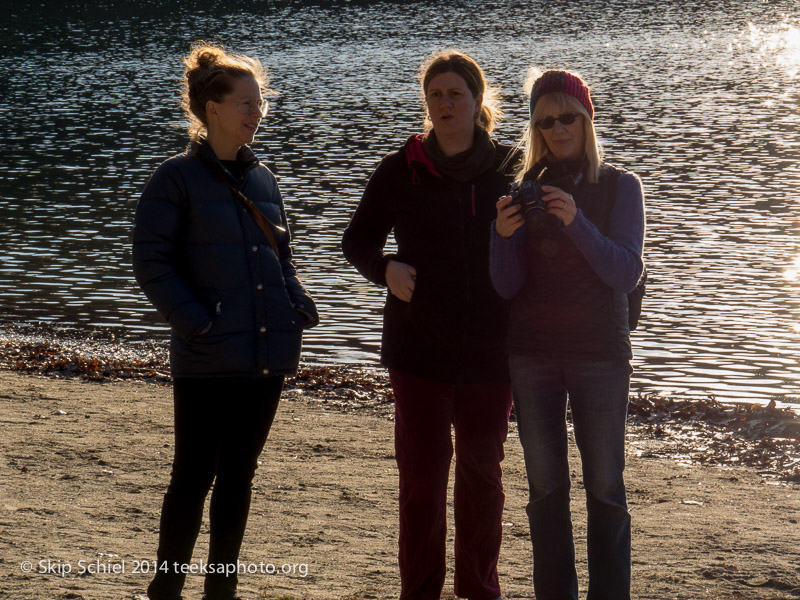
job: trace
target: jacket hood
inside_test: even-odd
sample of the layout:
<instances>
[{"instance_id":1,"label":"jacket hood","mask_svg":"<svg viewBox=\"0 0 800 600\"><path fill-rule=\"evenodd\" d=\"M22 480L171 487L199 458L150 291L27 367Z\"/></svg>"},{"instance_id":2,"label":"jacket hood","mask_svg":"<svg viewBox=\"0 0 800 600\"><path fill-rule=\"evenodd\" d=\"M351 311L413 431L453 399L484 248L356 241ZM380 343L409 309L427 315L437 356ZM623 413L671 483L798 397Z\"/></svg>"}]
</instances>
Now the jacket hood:
<instances>
[{"instance_id":1,"label":"jacket hood","mask_svg":"<svg viewBox=\"0 0 800 600\"><path fill-rule=\"evenodd\" d=\"M442 174L437 170L434 164L425 152L424 143L427 134L418 134L409 138L403 147L408 165L414 172L418 168L422 168L437 177L443 178Z\"/></svg>"}]
</instances>

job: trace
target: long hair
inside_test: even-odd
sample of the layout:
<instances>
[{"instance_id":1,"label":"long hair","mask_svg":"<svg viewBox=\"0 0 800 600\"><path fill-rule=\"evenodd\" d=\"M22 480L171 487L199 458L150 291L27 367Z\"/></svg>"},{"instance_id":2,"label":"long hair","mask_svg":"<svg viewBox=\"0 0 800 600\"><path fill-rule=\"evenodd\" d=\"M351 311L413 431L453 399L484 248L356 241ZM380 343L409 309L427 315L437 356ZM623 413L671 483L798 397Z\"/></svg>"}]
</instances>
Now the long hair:
<instances>
[{"instance_id":1,"label":"long hair","mask_svg":"<svg viewBox=\"0 0 800 600\"><path fill-rule=\"evenodd\" d=\"M533 113L524 131L522 139L518 146L523 152L523 158L515 175L516 180L521 180L525 173L548 154L549 150L541 132L534 124L549 112L554 110L559 114L570 112L582 115L585 142L584 147L584 152L588 163L587 178L590 183L597 183L599 176L599 170L602 159L602 152L595 131L593 122L583 104L571 95L561 92L554 92L545 95L536 103ZM539 75L538 71L532 70L525 87L528 94Z\"/></svg>"},{"instance_id":2,"label":"long hair","mask_svg":"<svg viewBox=\"0 0 800 600\"><path fill-rule=\"evenodd\" d=\"M458 50L446 50L429 55L423 62L419 70L419 78L424 106L428 87L432 79L442 73L453 72L463 77L473 97L483 94L483 100L475 120L476 124L484 128L487 132L491 133L502 114L499 105L499 92L494 88L489 86L482 70L475 60ZM426 110L424 126L426 131L432 130L432 123Z\"/></svg>"}]
</instances>

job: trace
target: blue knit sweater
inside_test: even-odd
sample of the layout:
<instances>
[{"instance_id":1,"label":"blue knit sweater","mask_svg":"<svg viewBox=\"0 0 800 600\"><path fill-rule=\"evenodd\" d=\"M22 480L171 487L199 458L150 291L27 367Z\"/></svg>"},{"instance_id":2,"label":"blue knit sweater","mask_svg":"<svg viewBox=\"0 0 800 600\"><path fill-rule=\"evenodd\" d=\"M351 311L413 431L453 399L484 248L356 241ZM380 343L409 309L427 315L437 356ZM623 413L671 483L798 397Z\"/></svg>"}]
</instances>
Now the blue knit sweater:
<instances>
[{"instance_id":1,"label":"blue knit sweater","mask_svg":"<svg viewBox=\"0 0 800 600\"><path fill-rule=\"evenodd\" d=\"M608 236L604 235L579 209L574 220L564 231L578 248L602 281L616 291L627 293L635 287L643 270L642 254L645 230L644 200L641 182L634 174L626 172L619 177L617 184L617 199L610 216ZM525 228L521 227L509 238L503 238L498 235L492 221L490 265L492 282L498 294L507 299L512 299L523 286L527 276L527 264Z\"/></svg>"},{"instance_id":2,"label":"blue knit sweater","mask_svg":"<svg viewBox=\"0 0 800 600\"><path fill-rule=\"evenodd\" d=\"M626 294L635 288L643 269L642 253L645 227L644 207L641 183L635 175L622 171L616 177L616 194L608 193L616 169L603 165L599 184L590 184L584 180L573 194L578 210L569 226L559 227L551 220L547 226L520 227L509 239L502 239L492 226L490 249L490 272L492 283L499 295L512 301L506 348L509 353L586 360L603 360L631 358Z\"/></svg>"}]
</instances>

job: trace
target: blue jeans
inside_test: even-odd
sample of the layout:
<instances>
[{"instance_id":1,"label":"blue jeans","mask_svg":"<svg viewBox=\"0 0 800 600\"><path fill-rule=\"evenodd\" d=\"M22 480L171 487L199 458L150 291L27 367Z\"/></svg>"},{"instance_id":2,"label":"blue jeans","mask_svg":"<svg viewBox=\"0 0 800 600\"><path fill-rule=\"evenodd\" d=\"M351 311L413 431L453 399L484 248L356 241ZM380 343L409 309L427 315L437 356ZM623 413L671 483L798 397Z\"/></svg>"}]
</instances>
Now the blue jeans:
<instances>
[{"instance_id":1,"label":"blue jeans","mask_svg":"<svg viewBox=\"0 0 800 600\"><path fill-rule=\"evenodd\" d=\"M624 441L631 368L627 360L597 361L542 359L513 354L509 359L518 429L524 455L529 485L529 501L527 508L533 548L534 588L537 600L578 600L578 589L570 508L570 479L568 463L566 415L567 399L571 408L576 442L581 455L588 519L587 535L589 580L588 600L630 600L630 520L623 477L624 463Z\"/></svg>"}]
</instances>

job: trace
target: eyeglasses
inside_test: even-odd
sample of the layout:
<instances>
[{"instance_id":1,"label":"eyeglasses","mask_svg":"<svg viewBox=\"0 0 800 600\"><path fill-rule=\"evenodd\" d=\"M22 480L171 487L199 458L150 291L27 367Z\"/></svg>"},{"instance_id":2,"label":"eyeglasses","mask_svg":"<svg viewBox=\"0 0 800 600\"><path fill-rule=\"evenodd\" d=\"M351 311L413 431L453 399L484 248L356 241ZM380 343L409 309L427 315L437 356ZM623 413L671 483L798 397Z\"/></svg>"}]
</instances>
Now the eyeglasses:
<instances>
[{"instance_id":1,"label":"eyeglasses","mask_svg":"<svg viewBox=\"0 0 800 600\"><path fill-rule=\"evenodd\" d=\"M535 124L541 129L546 130L550 129L554 126L556 121L557 121L564 125L570 125L575 122L576 118L582 115L578 114L567 113L556 116L558 117L549 116L540 120Z\"/></svg>"},{"instance_id":2,"label":"eyeglasses","mask_svg":"<svg viewBox=\"0 0 800 600\"><path fill-rule=\"evenodd\" d=\"M253 100L244 100L237 103L237 111L244 115L248 115L254 112L258 112L261 117L265 117L268 111L269 106L266 99L262 99L257 102Z\"/></svg>"}]
</instances>

